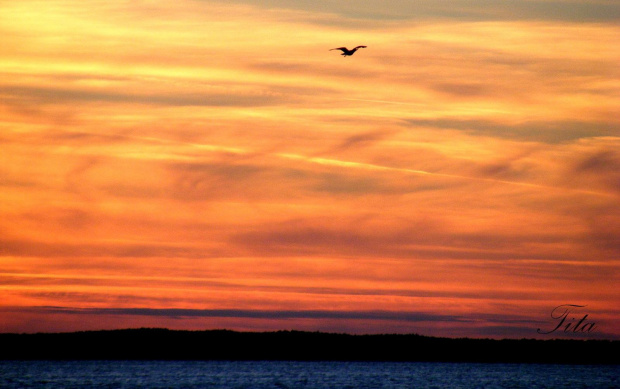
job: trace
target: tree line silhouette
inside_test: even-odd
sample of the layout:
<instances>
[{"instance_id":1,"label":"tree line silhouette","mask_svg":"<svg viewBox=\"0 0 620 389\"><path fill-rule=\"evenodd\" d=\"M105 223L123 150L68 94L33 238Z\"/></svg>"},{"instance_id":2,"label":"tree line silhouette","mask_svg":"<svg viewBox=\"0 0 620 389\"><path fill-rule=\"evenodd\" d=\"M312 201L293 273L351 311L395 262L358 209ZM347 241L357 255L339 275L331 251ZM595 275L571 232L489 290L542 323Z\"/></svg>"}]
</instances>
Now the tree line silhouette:
<instances>
[{"instance_id":1,"label":"tree line silhouette","mask_svg":"<svg viewBox=\"0 0 620 389\"><path fill-rule=\"evenodd\" d=\"M564 340L507 339L501 340L461 338L446 338L430 337L412 334L358 335L295 331L261 332L238 332L226 330L188 331L143 328L122 330L61 333L12 334L0 334L0 359L9 360L227 360L285 360L308 361L324 360L339 361L412 361L445 362L598 364L620 364L620 341L596 340Z\"/></svg>"}]
</instances>

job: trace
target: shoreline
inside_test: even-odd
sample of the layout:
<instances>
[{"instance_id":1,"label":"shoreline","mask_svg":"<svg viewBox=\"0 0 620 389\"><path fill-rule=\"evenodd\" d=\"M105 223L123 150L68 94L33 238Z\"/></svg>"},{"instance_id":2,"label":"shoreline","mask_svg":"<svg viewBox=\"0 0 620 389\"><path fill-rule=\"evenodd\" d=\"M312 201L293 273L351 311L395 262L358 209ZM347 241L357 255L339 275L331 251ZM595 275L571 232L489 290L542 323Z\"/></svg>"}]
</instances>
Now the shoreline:
<instances>
[{"instance_id":1,"label":"shoreline","mask_svg":"<svg viewBox=\"0 0 620 389\"><path fill-rule=\"evenodd\" d=\"M215 330L193 331L150 328L57 333L13 334L0 334L0 360L219 360L344 361L463 362L498 363L615 364L620 364L620 341L571 339L507 339L441 338L410 334L359 335L317 332L293 331L261 332L240 332L228 330Z\"/></svg>"}]
</instances>

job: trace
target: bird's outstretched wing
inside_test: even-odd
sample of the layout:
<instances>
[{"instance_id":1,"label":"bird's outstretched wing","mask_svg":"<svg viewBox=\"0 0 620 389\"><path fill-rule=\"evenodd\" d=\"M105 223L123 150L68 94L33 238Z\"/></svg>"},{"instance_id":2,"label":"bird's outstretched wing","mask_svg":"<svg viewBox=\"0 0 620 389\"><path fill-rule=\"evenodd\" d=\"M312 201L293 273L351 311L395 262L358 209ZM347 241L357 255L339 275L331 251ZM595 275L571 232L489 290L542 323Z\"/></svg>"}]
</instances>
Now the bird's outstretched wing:
<instances>
[{"instance_id":1,"label":"bird's outstretched wing","mask_svg":"<svg viewBox=\"0 0 620 389\"><path fill-rule=\"evenodd\" d=\"M366 48L368 46L362 45L358 46L353 49L363 48Z\"/></svg>"},{"instance_id":2,"label":"bird's outstretched wing","mask_svg":"<svg viewBox=\"0 0 620 389\"><path fill-rule=\"evenodd\" d=\"M335 50L343 50L341 51L345 52L349 50L345 47L340 47L338 48L330 49L330 51Z\"/></svg>"}]
</instances>

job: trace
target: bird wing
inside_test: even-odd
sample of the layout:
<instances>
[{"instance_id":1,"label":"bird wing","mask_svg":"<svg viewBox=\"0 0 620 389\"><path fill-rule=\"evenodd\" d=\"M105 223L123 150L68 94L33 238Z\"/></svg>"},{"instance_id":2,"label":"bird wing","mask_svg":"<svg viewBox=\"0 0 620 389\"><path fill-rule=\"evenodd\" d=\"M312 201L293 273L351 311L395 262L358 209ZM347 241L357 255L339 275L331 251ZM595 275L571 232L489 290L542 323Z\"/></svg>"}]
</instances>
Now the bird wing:
<instances>
[{"instance_id":1,"label":"bird wing","mask_svg":"<svg viewBox=\"0 0 620 389\"><path fill-rule=\"evenodd\" d=\"M355 47L355 49L361 48L365 48L368 46L363 45Z\"/></svg>"},{"instance_id":2,"label":"bird wing","mask_svg":"<svg viewBox=\"0 0 620 389\"><path fill-rule=\"evenodd\" d=\"M341 51L345 52L349 50L345 47L340 47L338 48L330 49L330 51L335 50L343 50Z\"/></svg>"}]
</instances>

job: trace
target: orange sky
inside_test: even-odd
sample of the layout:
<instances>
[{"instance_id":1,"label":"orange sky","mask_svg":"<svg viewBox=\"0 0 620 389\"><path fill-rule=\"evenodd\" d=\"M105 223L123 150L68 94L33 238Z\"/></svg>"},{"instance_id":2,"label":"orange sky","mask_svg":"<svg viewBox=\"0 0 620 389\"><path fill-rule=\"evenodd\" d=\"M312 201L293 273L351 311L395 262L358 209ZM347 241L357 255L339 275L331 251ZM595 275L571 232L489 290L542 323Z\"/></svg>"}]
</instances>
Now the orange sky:
<instances>
[{"instance_id":1,"label":"orange sky","mask_svg":"<svg viewBox=\"0 0 620 389\"><path fill-rule=\"evenodd\" d=\"M604 1L506 2L506 7L487 8L479 1L419 2L417 7L399 1L369 2L356 9L329 0L316 6L293 0L267 1L8 1L0 0L0 291L0 332L61 331L148 326L186 329L313 330L362 333L413 332L428 335L490 337L540 337L535 329L554 327L551 310L561 304L584 305L573 316L597 322L591 337L620 339L620 293L618 289L620 257L620 31L620 5ZM347 59L329 48L368 45Z\"/></svg>"}]
</instances>

